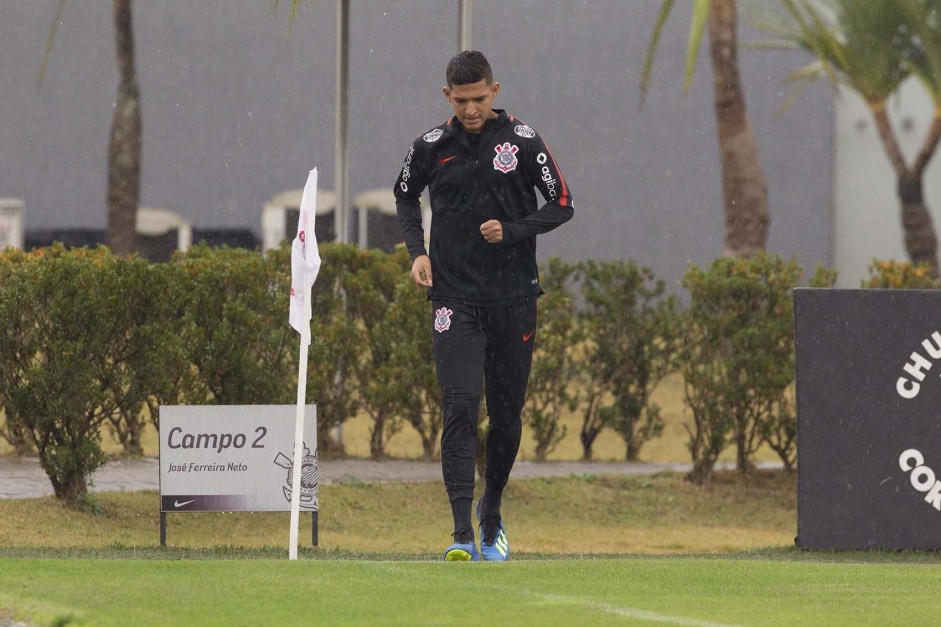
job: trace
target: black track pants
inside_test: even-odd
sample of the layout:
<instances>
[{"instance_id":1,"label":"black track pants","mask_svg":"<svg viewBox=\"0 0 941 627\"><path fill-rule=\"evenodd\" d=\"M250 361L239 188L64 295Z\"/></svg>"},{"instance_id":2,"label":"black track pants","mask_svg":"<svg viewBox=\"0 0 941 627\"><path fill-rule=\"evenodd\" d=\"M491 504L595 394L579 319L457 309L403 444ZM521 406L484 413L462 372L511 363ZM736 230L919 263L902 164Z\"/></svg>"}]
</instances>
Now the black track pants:
<instances>
[{"instance_id":1,"label":"black track pants","mask_svg":"<svg viewBox=\"0 0 941 627\"><path fill-rule=\"evenodd\" d=\"M534 300L525 304L503 307L476 307L441 301L433 302L433 346L439 383L441 387L444 418L441 442L442 471L449 499L473 498L474 488L477 420L482 384L486 384L486 403L488 418L486 481L490 487L502 491L507 482L520 445L521 435L521 417L531 365L536 327L536 304Z\"/></svg>"}]
</instances>

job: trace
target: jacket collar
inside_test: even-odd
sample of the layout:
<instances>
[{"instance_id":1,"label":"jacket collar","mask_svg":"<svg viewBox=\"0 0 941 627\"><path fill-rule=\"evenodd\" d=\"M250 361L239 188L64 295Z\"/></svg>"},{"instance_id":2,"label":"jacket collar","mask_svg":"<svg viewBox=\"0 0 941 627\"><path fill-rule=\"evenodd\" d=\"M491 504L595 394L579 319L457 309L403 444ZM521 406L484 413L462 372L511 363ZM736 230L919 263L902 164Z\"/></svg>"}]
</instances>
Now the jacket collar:
<instances>
[{"instance_id":1,"label":"jacket collar","mask_svg":"<svg viewBox=\"0 0 941 627\"><path fill-rule=\"evenodd\" d=\"M497 129L503 126L510 118L508 114L502 109L492 109L498 116L493 119L488 119L485 123L482 133L486 133ZM447 123L447 131L454 134L458 131L464 132L463 125L457 120L456 116L452 116Z\"/></svg>"}]
</instances>

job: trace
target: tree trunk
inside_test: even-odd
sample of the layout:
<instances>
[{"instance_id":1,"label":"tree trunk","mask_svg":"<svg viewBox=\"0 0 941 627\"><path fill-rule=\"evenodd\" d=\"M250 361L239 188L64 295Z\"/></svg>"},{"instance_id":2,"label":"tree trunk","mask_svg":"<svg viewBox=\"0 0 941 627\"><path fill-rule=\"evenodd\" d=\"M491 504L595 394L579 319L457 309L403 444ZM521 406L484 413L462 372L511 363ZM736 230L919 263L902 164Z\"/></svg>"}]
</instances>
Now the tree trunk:
<instances>
[{"instance_id":1,"label":"tree trunk","mask_svg":"<svg viewBox=\"0 0 941 627\"><path fill-rule=\"evenodd\" d=\"M593 457L593 448L594 438L586 437L583 431L581 438L580 436L580 441L582 445L582 454L581 461L592 461Z\"/></svg>"},{"instance_id":2,"label":"tree trunk","mask_svg":"<svg viewBox=\"0 0 941 627\"><path fill-rule=\"evenodd\" d=\"M735 436L736 448L736 468L739 473L746 474L750 471L750 464L747 446L745 430L743 426L739 426L736 430Z\"/></svg>"},{"instance_id":3,"label":"tree trunk","mask_svg":"<svg viewBox=\"0 0 941 627\"><path fill-rule=\"evenodd\" d=\"M704 459L695 462L690 472L685 477L686 480L697 485L705 485L711 480L714 470L714 462L708 459Z\"/></svg>"},{"instance_id":4,"label":"tree trunk","mask_svg":"<svg viewBox=\"0 0 941 627\"><path fill-rule=\"evenodd\" d=\"M763 251L767 243L769 220L767 186L759 160L756 139L748 119L737 61L737 17L735 0L712 0L709 18L710 52L713 72L714 102L722 167L726 238L726 255L749 256Z\"/></svg>"},{"instance_id":5,"label":"tree trunk","mask_svg":"<svg viewBox=\"0 0 941 627\"><path fill-rule=\"evenodd\" d=\"M582 461L591 461L593 457L593 445L598 436L603 428L603 424L598 417L598 406L600 403L600 392L595 391L590 393L588 406L585 411L579 438L582 446Z\"/></svg>"},{"instance_id":6,"label":"tree trunk","mask_svg":"<svg viewBox=\"0 0 941 627\"><path fill-rule=\"evenodd\" d=\"M941 118L936 116L926 140L912 168L908 167L891 126L885 107L885 101L874 101L868 103L884 148L897 177L897 192L901 205L901 217L906 249L913 264L928 264L934 277L939 277L937 253L938 241L929 211L924 201L923 186L923 175L941 136Z\"/></svg>"},{"instance_id":7,"label":"tree trunk","mask_svg":"<svg viewBox=\"0 0 941 627\"><path fill-rule=\"evenodd\" d=\"M630 462L637 462L639 459L639 453L641 449L640 443L638 442L637 438L631 438L626 442L625 461Z\"/></svg>"},{"instance_id":8,"label":"tree trunk","mask_svg":"<svg viewBox=\"0 0 941 627\"><path fill-rule=\"evenodd\" d=\"M421 435L422 453L422 460L428 462L433 461L435 457L434 456L437 437L433 436Z\"/></svg>"},{"instance_id":9,"label":"tree trunk","mask_svg":"<svg viewBox=\"0 0 941 627\"><path fill-rule=\"evenodd\" d=\"M370 457L374 460L379 460L385 457L385 421L384 417L381 416L374 421L373 427L370 432Z\"/></svg>"},{"instance_id":10,"label":"tree trunk","mask_svg":"<svg viewBox=\"0 0 941 627\"><path fill-rule=\"evenodd\" d=\"M135 70L133 33L131 11L131 0L113 0L117 58L120 74L120 81L113 115L109 145L109 169L107 199L107 223L106 242L112 253L118 256L128 256L136 250L136 218L140 188L141 138L141 122L139 100L139 91Z\"/></svg>"},{"instance_id":11,"label":"tree trunk","mask_svg":"<svg viewBox=\"0 0 941 627\"><path fill-rule=\"evenodd\" d=\"M60 500L70 504L77 504L82 494L88 493L86 477L78 475L73 475L62 480L54 479L51 480L55 497Z\"/></svg>"},{"instance_id":12,"label":"tree trunk","mask_svg":"<svg viewBox=\"0 0 941 627\"><path fill-rule=\"evenodd\" d=\"M924 201L922 177L904 176L898 182L898 193L901 204L901 215L906 248L913 265L927 264L931 269L932 276L939 277L937 253L938 242L930 213Z\"/></svg>"}]
</instances>

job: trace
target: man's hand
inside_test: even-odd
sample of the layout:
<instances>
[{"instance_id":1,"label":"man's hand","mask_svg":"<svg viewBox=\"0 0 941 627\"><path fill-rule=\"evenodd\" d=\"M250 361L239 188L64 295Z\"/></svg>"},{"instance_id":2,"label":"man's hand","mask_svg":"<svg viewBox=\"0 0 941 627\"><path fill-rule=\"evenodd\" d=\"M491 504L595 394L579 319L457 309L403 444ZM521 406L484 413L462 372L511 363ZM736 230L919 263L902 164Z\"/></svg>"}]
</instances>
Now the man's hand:
<instances>
[{"instance_id":1,"label":"man's hand","mask_svg":"<svg viewBox=\"0 0 941 627\"><path fill-rule=\"evenodd\" d=\"M415 259L410 273L413 280L418 286L428 288L432 287L432 275L430 258L426 255L422 255Z\"/></svg>"},{"instance_id":2,"label":"man's hand","mask_svg":"<svg viewBox=\"0 0 941 627\"><path fill-rule=\"evenodd\" d=\"M486 241L492 244L500 243L503 238L503 230L502 223L497 220L489 220L480 226L480 232Z\"/></svg>"}]
</instances>

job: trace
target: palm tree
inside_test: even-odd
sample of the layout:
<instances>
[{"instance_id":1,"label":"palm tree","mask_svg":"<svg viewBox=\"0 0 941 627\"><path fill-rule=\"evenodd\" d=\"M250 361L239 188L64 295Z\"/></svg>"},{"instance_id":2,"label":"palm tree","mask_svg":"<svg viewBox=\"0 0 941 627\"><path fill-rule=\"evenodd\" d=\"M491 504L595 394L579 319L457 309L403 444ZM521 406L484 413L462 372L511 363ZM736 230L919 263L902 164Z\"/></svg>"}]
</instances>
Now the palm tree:
<instances>
[{"instance_id":1,"label":"palm tree","mask_svg":"<svg viewBox=\"0 0 941 627\"><path fill-rule=\"evenodd\" d=\"M141 146L141 122L139 89L136 76L131 6L131 0L113 0L113 15L115 23L116 48L120 77L117 98L112 121L109 145L109 167L107 201L107 222L106 243L114 255L125 256L132 254L136 248L136 218L140 192Z\"/></svg>"},{"instance_id":2,"label":"palm tree","mask_svg":"<svg viewBox=\"0 0 941 627\"><path fill-rule=\"evenodd\" d=\"M113 0L113 16L115 24L116 53L120 74L119 86L111 126L108 155L107 213L106 244L116 256L128 256L136 251L136 217L140 194L141 138L140 94L136 76L131 4L132 0ZM58 28L67 0L59 0L48 36L39 75L39 84L43 82Z\"/></svg>"},{"instance_id":3,"label":"palm tree","mask_svg":"<svg viewBox=\"0 0 941 627\"><path fill-rule=\"evenodd\" d=\"M749 256L764 250L767 242L769 221L767 184L760 163L755 135L748 118L738 65L737 52L737 0L693 0L692 5L692 21L687 56L684 90L688 92L696 66L699 46L704 30L708 27L713 78L714 104L722 166L726 244L726 255ZM672 10L675 0L664 0L648 47L641 79L641 90L644 95L649 90L653 61L662 30Z\"/></svg>"},{"instance_id":4,"label":"palm tree","mask_svg":"<svg viewBox=\"0 0 941 627\"><path fill-rule=\"evenodd\" d=\"M767 9L758 26L783 38L782 45L811 52L817 59L790 77L793 82L810 81L825 77L837 87L845 86L858 93L866 102L872 114L883 147L895 172L906 248L912 263L929 265L934 276L938 276L937 237L923 193L924 172L941 138L941 0L779 0L784 12ZM918 76L936 103L934 121L915 159L910 164L903 155L886 110L887 101L910 75Z\"/></svg>"}]
</instances>

